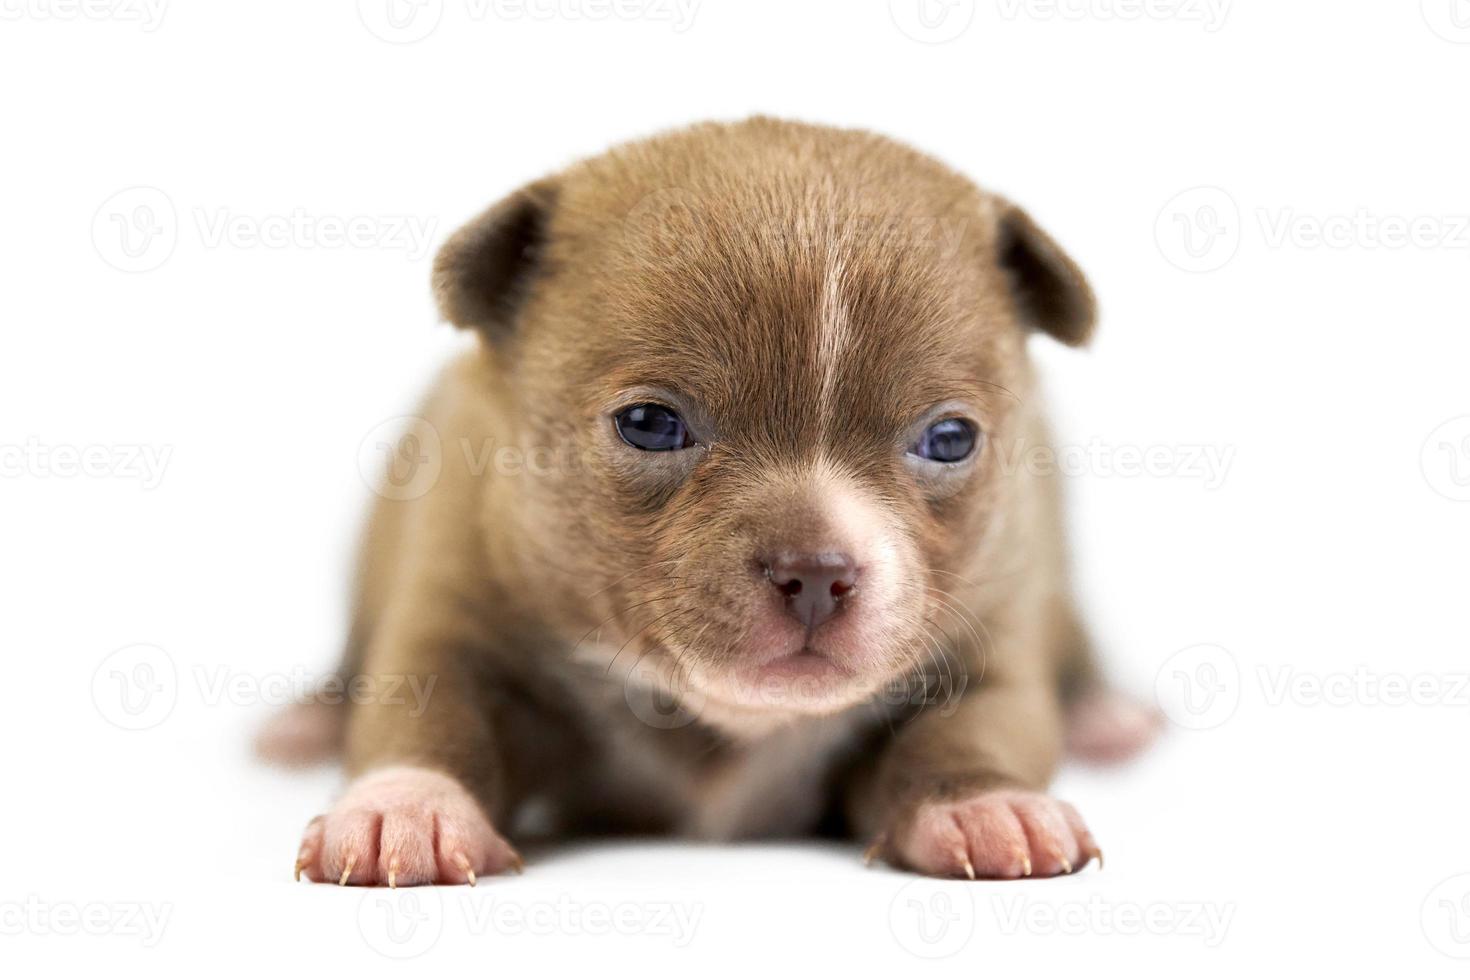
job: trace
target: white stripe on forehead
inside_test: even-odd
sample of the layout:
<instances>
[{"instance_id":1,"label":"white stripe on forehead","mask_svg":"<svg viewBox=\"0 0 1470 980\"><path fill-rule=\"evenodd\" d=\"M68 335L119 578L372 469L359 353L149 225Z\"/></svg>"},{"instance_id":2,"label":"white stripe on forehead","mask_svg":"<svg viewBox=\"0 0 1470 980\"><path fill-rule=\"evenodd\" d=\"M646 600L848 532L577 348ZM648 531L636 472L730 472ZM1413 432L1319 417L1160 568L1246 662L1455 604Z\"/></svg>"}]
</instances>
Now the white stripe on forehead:
<instances>
[{"instance_id":1,"label":"white stripe on forehead","mask_svg":"<svg viewBox=\"0 0 1470 980\"><path fill-rule=\"evenodd\" d=\"M841 360L850 344L850 324L849 311L842 295L845 262L835 249L829 255L824 281L823 293L816 334L816 359L822 378L819 394L818 407L822 433L826 433L835 413L836 379Z\"/></svg>"}]
</instances>

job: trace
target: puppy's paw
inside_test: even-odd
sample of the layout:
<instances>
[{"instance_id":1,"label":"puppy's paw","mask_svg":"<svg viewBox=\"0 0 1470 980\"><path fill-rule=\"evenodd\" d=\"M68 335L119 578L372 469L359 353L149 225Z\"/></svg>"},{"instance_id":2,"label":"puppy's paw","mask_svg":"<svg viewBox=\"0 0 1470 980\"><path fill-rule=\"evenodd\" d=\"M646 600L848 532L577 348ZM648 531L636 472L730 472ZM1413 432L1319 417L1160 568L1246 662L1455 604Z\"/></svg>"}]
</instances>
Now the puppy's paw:
<instances>
[{"instance_id":1,"label":"puppy's paw","mask_svg":"<svg viewBox=\"0 0 1470 980\"><path fill-rule=\"evenodd\" d=\"M287 767L304 767L328 761L340 754L345 712L341 706L315 702L290 705L276 714L258 734L255 743L256 752L263 760Z\"/></svg>"},{"instance_id":2,"label":"puppy's paw","mask_svg":"<svg viewBox=\"0 0 1470 980\"><path fill-rule=\"evenodd\" d=\"M959 801L923 804L883 842L883 849L891 862L928 875L966 878L1009 879L1070 874L1102 856L1075 807L1043 794L1016 790L994 790Z\"/></svg>"},{"instance_id":3,"label":"puppy's paw","mask_svg":"<svg viewBox=\"0 0 1470 980\"><path fill-rule=\"evenodd\" d=\"M329 812L312 820L306 829L296 864L297 878L303 873L312 881L356 885L474 884L478 875L500 873L509 869L519 871L522 863L518 854L494 829L477 802L461 784L446 774L423 768L397 767L372 772L357 779Z\"/></svg>"},{"instance_id":4,"label":"puppy's paw","mask_svg":"<svg viewBox=\"0 0 1470 980\"><path fill-rule=\"evenodd\" d=\"M1162 718L1158 710L1134 700L1116 691L1104 689L1090 692L1082 696L1068 711L1067 734L1067 748L1073 755L1085 761L1098 764L1113 764L1125 761L1143 751L1156 737L1162 726Z\"/></svg>"}]
</instances>

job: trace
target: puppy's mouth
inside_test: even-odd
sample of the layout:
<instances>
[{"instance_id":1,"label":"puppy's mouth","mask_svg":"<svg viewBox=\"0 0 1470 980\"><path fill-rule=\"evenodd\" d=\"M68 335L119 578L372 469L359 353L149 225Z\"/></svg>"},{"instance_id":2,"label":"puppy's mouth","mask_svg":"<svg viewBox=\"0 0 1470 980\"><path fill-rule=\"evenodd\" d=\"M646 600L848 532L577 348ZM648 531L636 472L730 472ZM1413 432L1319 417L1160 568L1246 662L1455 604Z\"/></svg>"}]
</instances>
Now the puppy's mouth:
<instances>
[{"instance_id":1,"label":"puppy's mouth","mask_svg":"<svg viewBox=\"0 0 1470 980\"><path fill-rule=\"evenodd\" d=\"M719 664L695 670L688 676L703 697L738 709L773 715L822 715L848 707L868 697L883 682L870 663L849 653L841 643L830 647L806 641L796 645L780 645L759 652L749 651Z\"/></svg>"},{"instance_id":2,"label":"puppy's mouth","mask_svg":"<svg viewBox=\"0 0 1470 980\"><path fill-rule=\"evenodd\" d=\"M759 628L716 647L692 645L661 632L645 634L637 655L624 658L626 696L639 717L661 725L698 719L735 737L751 736L803 718L832 716L886 694L892 685L914 668L916 653L890 645L899 641L891 629L881 630L882 644L872 631L782 631L779 636L759 635Z\"/></svg>"},{"instance_id":3,"label":"puppy's mouth","mask_svg":"<svg viewBox=\"0 0 1470 980\"><path fill-rule=\"evenodd\" d=\"M772 682L814 680L856 680L859 672L852 667L807 644L793 652L779 654L755 665L750 672L754 679Z\"/></svg>"}]
</instances>

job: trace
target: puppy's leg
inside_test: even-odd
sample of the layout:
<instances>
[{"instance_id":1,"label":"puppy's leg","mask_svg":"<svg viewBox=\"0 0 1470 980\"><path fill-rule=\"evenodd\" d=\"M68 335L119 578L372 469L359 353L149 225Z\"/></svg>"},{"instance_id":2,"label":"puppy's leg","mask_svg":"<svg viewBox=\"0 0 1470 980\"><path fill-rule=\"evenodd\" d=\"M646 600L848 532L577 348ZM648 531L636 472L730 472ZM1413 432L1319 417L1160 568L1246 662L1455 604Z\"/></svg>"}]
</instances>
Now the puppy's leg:
<instances>
[{"instance_id":1,"label":"puppy's leg","mask_svg":"<svg viewBox=\"0 0 1470 980\"><path fill-rule=\"evenodd\" d=\"M1133 698L1111 686L1099 666L1091 643L1072 602L1064 597L1057 597L1049 619L1054 625L1060 657L1062 694L1066 710L1066 748L1072 756L1092 764L1113 764L1126 761L1144 750L1162 729L1162 718L1158 710Z\"/></svg>"},{"instance_id":2,"label":"puppy's leg","mask_svg":"<svg viewBox=\"0 0 1470 980\"><path fill-rule=\"evenodd\" d=\"M355 779L334 806L309 824L298 856L297 871L314 881L390 886L435 883L474 883L478 876L520 868L520 858L492 823L506 808L492 718L470 667L471 658L459 635L452 615L419 604L414 617L384 623L359 677L347 733L347 767Z\"/></svg>"},{"instance_id":3,"label":"puppy's leg","mask_svg":"<svg viewBox=\"0 0 1470 980\"><path fill-rule=\"evenodd\" d=\"M873 852L894 864L932 875L977 878L1013 878L1074 872L1100 853L1076 809L1044 793L1058 759L1063 739L1062 709L1055 685L1041 676L1001 679L966 694L952 712L930 708L899 729L871 774L855 786L851 799L853 825L876 840Z\"/></svg>"}]
</instances>

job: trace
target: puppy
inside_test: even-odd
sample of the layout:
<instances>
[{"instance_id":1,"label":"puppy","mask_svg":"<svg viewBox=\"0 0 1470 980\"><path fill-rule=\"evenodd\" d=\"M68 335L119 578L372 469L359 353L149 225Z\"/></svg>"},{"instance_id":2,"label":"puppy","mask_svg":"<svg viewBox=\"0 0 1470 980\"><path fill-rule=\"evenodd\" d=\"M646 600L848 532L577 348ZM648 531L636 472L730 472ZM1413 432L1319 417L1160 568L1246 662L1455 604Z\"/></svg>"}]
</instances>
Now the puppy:
<instances>
[{"instance_id":1,"label":"puppy","mask_svg":"<svg viewBox=\"0 0 1470 980\"><path fill-rule=\"evenodd\" d=\"M383 695L293 708L263 738L266 755L298 760L342 747L352 781L338 803L308 826L296 866L312 880L361 885L452 884L522 866L512 842L531 832L676 834L711 840L838 833L870 844L870 855L927 874L991 879L1071 873L1100 854L1077 810L1044 792L1071 729L1075 748L1095 758L1125 756L1149 739L1152 718L1102 686L1068 589L1056 485L1050 475L1013 464L1046 440L1026 348L1030 333L1081 345L1094 328L1094 299L1079 269L1025 213L928 157L877 135L759 118L736 124L706 124L618 148L513 193L452 236L434 262L434 290L443 315L482 341L446 371L424 404L412 448L438 471L430 487L383 494L369 522L342 678ZM430 691L423 704L383 691Z\"/></svg>"}]
</instances>

